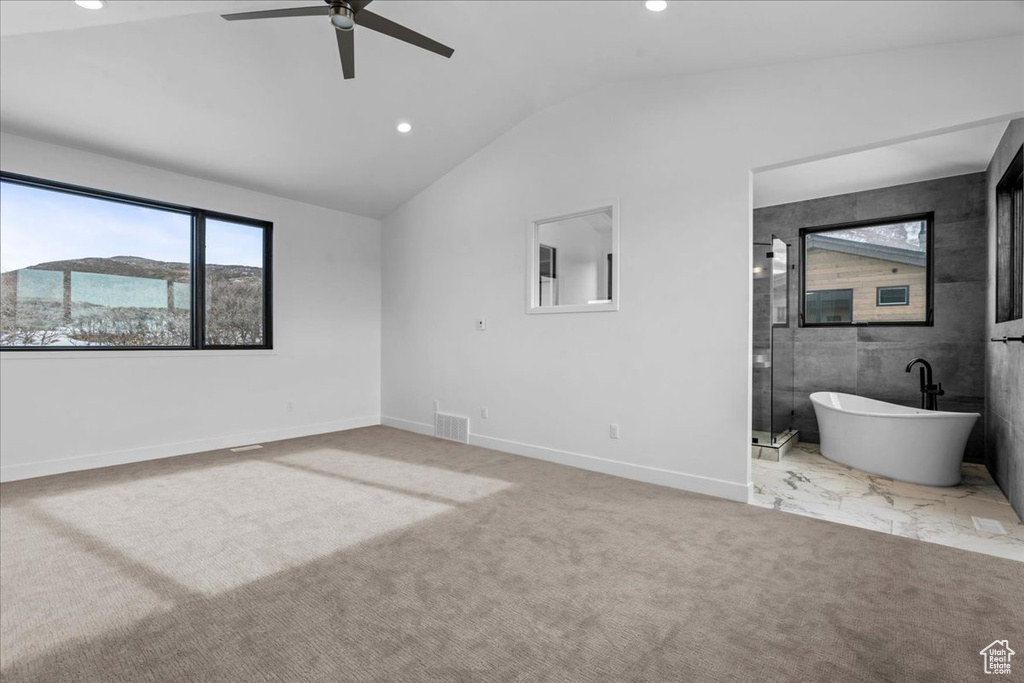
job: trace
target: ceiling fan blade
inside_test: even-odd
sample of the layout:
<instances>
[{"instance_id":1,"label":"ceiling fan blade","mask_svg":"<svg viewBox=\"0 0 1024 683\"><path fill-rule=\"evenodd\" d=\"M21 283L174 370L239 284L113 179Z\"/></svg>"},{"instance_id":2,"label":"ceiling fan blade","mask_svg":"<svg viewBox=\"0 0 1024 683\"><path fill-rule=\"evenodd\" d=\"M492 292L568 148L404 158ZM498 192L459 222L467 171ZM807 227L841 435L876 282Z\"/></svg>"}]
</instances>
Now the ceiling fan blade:
<instances>
[{"instance_id":1,"label":"ceiling fan blade","mask_svg":"<svg viewBox=\"0 0 1024 683\"><path fill-rule=\"evenodd\" d=\"M362 26L448 58L454 53L453 49L442 44L397 23L366 10L362 10L356 14L355 21L358 26Z\"/></svg>"},{"instance_id":2,"label":"ceiling fan blade","mask_svg":"<svg viewBox=\"0 0 1024 683\"><path fill-rule=\"evenodd\" d=\"M305 16L325 16L329 14L330 8L326 6L294 8L289 8L273 10L256 11L221 15L225 20L231 21L242 20Z\"/></svg>"},{"instance_id":3,"label":"ceiling fan blade","mask_svg":"<svg viewBox=\"0 0 1024 683\"><path fill-rule=\"evenodd\" d=\"M345 31L335 30L344 77L346 79L351 79L355 77L354 68L354 31L350 30Z\"/></svg>"},{"instance_id":4,"label":"ceiling fan blade","mask_svg":"<svg viewBox=\"0 0 1024 683\"><path fill-rule=\"evenodd\" d=\"M346 0L354 13L358 13L374 0Z\"/></svg>"}]
</instances>

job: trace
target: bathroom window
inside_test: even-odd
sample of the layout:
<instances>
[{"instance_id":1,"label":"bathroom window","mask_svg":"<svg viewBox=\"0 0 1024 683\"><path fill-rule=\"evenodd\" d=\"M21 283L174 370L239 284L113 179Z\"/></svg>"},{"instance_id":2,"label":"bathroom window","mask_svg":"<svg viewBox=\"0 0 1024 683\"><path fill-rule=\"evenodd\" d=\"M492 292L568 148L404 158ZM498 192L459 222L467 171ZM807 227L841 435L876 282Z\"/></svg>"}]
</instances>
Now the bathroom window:
<instances>
[{"instance_id":1,"label":"bathroom window","mask_svg":"<svg viewBox=\"0 0 1024 683\"><path fill-rule=\"evenodd\" d=\"M1017 153L996 188L997 253L996 260L996 323L1024 318L1024 203L1021 198L1024 193L1024 146Z\"/></svg>"},{"instance_id":2,"label":"bathroom window","mask_svg":"<svg viewBox=\"0 0 1024 683\"><path fill-rule=\"evenodd\" d=\"M903 285L901 286L885 286L876 288L876 306L902 306L909 305L910 302L909 285Z\"/></svg>"},{"instance_id":3,"label":"bathroom window","mask_svg":"<svg viewBox=\"0 0 1024 683\"><path fill-rule=\"evenodd\" d=\"M801 229L801 273L802 289L800 319L803 326L892 325L931 325L933 214L924 214L824 227Z\"/></svg>"}]
</instances>

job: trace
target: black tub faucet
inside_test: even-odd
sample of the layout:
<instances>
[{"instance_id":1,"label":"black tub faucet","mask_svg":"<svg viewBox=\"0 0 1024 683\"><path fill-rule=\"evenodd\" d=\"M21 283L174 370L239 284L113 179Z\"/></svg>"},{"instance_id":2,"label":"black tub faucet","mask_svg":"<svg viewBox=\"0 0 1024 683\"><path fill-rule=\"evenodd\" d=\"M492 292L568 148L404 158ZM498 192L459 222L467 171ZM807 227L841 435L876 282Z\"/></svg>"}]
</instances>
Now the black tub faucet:
<instances>
[{"instance_id":1,"label":"black tub faucet","mask_svg":"<svg viewBox=\"0 0 1024 683\"><path fill-rule=\"evenodd\" d=\"M920 389L922 396L921 408L925 410L937 411L937 397L945 394L940 384L933 384L932 366L925 360L921 358L915 358L907 364L905 371L909 373L915 364L921 364L919 373L920 379Z\"/></svg>"}]
</instances>

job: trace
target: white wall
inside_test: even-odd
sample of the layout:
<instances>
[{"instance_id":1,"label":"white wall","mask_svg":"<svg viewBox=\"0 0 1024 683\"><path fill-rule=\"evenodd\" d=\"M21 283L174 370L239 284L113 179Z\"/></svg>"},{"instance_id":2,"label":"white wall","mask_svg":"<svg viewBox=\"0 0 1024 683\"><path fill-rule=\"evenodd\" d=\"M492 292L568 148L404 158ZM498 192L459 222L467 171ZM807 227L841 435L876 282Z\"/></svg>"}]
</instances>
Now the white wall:
<instances>
[{"instance_id":1,"label":"white wall","mask_svg":"<svg viewBox=\"0 0 1024 683\"><path fill-rule=\"evenodd\" d=\"M444 410L470 416L474 443L745 501L749 488L751 249L751 169L852 149L1024 110L1024 50L1018 37L612 86L540 112L474 156L383 220L383 422L415 430L429 430L433 398ZM621 201L621 311L533 316L524 314L525 221L528 216L554 215L616 195ZM620 440L607 437L611 422L621 424ZM474 330L477 317L488 319L487 331ZM477 418L486 404L490 420Z\"/></svg>"},{"instance_id":2,"label":"white wall","mask_svg":"<svg viewBox=\"0 0 1024 683\"><path fill-rule=\"evenodd\" d=\"M133 352L0 352L0 477L6 480L336 430L380 422L380 222L10 135L0 134L0 168L7 171L272 221L274 225L274 351Z\"/></svg>"}]
</instances>

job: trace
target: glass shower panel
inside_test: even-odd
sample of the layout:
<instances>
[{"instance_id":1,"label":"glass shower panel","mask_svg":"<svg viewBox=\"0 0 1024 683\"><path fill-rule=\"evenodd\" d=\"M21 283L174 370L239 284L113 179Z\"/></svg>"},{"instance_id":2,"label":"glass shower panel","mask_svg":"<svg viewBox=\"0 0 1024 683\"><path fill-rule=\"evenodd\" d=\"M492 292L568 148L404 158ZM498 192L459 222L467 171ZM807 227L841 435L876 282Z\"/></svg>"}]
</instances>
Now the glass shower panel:
<instances>
[{"instance_id":1,"label":"glass shower panel","mask_svg":"<svg viewBox=\"0 0 1024 683\"><path fill-rule=\"evenodd\" d=\"M791 430L794 404L794 338L790 315L791 277L793 270L789 256L789 246L773 235L770 254L771 270L770 278L771 344L771 439L773 444Z\"/></svg>"},{"instance_id":2,"label":"glass shower panel","mask_svg":"<svg viewBox=\"0 0 1024 683\"><path fill-rule=\"evenodd\" d=\"M771 442L772 432L772 393L771 389L772 323L771 313L772 285L772 259L769 255L771 244L755 243L752 276L753 316L752 383L753 387L752 404L752 443L766 444Z\"/></svg>"}]
</instances>

